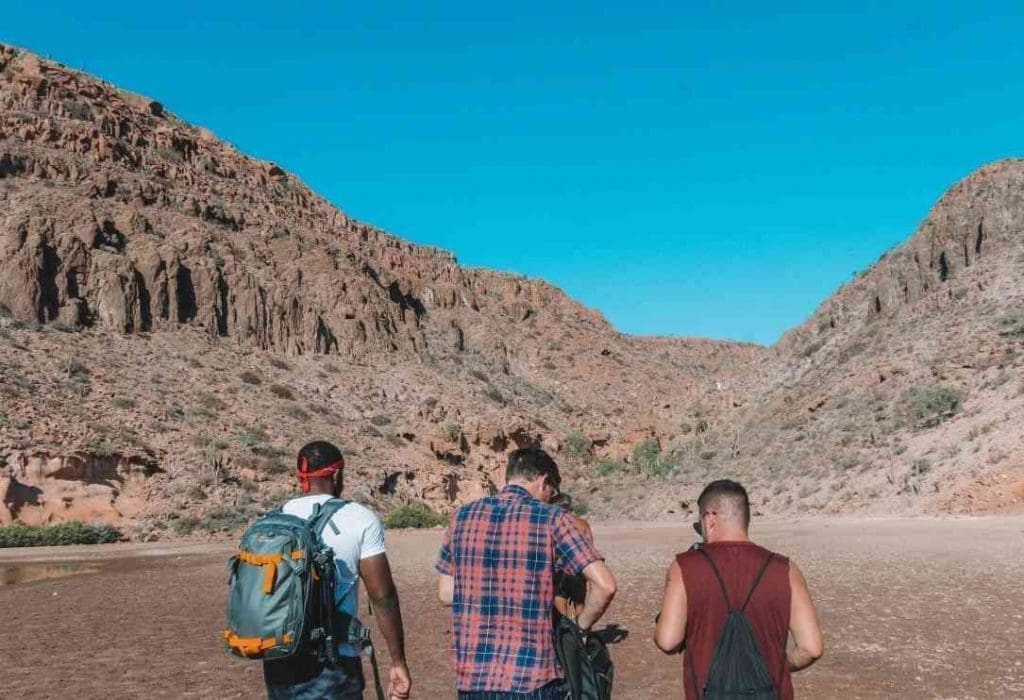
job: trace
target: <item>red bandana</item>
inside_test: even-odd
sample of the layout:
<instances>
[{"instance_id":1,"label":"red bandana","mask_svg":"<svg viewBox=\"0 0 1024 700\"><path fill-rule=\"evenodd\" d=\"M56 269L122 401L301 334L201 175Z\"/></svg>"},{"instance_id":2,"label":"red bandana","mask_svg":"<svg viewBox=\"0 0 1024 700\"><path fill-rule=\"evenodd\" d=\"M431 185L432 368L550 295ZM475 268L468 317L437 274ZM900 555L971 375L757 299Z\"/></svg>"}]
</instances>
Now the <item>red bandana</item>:
<instances>
[{"instance_id":1,"label":"red bandana","mask_svg":"<svg viewBox=\"0 0 1024 700\"><path fill-rule=\"evenodd\" d=\"M304 455L299 458L299 466L297 470L297 475L300 481L303 493L308 493L310 490L310 480L318 478L332 477L345 466L343 458L333 463L326 465L315 471L309 471L310 466L307 459Z\"/></svg>"}]
</instances>

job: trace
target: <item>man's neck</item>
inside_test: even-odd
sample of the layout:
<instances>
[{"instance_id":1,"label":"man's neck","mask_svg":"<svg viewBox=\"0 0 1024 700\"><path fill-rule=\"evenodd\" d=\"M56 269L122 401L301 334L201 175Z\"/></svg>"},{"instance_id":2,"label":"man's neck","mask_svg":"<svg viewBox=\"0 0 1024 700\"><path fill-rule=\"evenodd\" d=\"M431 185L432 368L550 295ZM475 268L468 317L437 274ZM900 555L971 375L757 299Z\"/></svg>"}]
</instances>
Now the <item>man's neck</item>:
<instances>
[{"instance_id":1,"label":"man's neck","mask_svg":"<svg viewBox=\"0 0 1024 700\"><path fill-rule=\"evenodd\" d=\"M732 531L719 534L715 533L708 541L709 544L722 543L737 543L750 542L748 533L740 531Z\"/></svg>"},{"instance_id":2,"label":"man's neck","mask_svg":"<svg viewBox=\"0 0 1024 700\"><path fill-rule=\"evenodd\" d=\"M537 494L531 489L529 484L525 482L519 481L511 481L506 483L506 488L511 487L516 487L525 491L533 498L539 498Z\"/></svg>"}]
</instances>

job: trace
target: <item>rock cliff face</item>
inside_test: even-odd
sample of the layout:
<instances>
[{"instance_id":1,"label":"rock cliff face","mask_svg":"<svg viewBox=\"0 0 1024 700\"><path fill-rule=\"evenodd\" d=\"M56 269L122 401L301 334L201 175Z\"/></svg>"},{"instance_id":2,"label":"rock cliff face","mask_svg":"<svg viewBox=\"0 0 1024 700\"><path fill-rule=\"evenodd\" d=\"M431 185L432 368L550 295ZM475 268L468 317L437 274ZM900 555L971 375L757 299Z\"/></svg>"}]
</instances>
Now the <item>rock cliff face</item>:
<instances>
[{"instance_id":1,"label":"rock cliff face","mask_svg":"<svg viewBox=\"0 0 1024 700\"><path fill-rule=\"evenodd\" d=\"M987 275L977 279L971 278L972 269L1019 251L1024 229L1024 160L1005 160L985 166L947 191L913 237L885 255L873 266L826 301L806 323L788 333L777 345L781 353L808 356L825 346L855 335L871 324L890 322L902 314L912 313L923 300L937 308L956 303L981 291L992 281Z\"/></svg>"}]
</instances>

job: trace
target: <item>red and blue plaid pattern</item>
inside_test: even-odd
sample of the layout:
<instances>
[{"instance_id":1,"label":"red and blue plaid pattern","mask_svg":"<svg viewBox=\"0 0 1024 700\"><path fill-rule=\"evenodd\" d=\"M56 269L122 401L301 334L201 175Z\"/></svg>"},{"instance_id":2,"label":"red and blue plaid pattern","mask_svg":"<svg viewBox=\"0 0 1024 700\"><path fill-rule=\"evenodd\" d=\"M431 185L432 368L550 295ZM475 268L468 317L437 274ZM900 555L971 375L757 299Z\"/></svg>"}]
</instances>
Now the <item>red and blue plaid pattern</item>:
<instances>
[{"instance_id":1,"label":"red and blue plaid pattern","mask_svg":"<svg viewBox=\"0 0 1024 700\"><path fill-rule=\"evenodd\" d=\"M454 577L452 657L459 691L490 691L530 693L561 677L555 654L553 617L554 575L556 570L575 575L601 557L568 512L535 499L522 487L511 485L495 496L482 499L458 509L445 536L436 570Z\"/></svg>"}]
</instances>

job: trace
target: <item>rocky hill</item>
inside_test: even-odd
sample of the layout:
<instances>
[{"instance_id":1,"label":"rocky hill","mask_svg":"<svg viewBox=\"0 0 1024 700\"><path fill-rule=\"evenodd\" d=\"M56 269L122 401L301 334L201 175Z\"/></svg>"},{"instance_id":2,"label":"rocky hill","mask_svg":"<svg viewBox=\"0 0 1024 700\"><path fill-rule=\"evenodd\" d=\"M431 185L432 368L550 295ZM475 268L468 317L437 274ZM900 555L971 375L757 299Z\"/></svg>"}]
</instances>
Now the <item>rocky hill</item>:
<instances>
[{"instance_id":1,"label":"rocky hill","mask_svg":"<svg viewBox=\"0 0 1024 700\"><path fill-rule=\"evenodd\" d=\"M708 474L727 472L739 475L757 491L757 503L763 512L858 510L883 513L989 512L1007 509L1024 510L1024 264L1024 160L1005 160L982 168L947 191L908 242L895 248L825 301L806 323L786 334L774 348L755 395L701 446ZM693 492L689 485L660 493L649 508L666 509Z\"/></svg>"},{"instance_id":2,"label":"rocky hill","mask_svg":"<svg viewBox=\"0 0 1024 700\"><path fill-rule=\"evenodd\" d=\"M1019 460L1017 348L1024 337L1024 309L1020 309L1024 165L1011 161L987 167L950 191L915 236L841 291L774 348L703 340L628 337L545 281L460 266L450 253L412 244L351 219L276 165L249 158L204 129L186 124L158 103L10 47L0 47L0 461L0 522L86 519L122 522L141 538L232 529L291 489L291 455L308 438L332 438L347 449L350 493L383 509L419 501L443 512L498 483L506 454L519 445L540 443L559 454L574 490L598 517L669 517L685 515L702 480L728 472L752 483L762 512L879 508L899 512L1013 505Z\"/></svg>"},{"instance_id":3,"label":"rocky hill","mask_svg":"<svg viewBox=\"0 0 1024 700\"><path fill-rule=\"evenodd\" d=\"M298 444L319 435L340 441L351 456L351 485L360 496L383 506L420 499L440 508L481 493L497 478L506 453L518 445L541 442L558 451L577 432L601 450L627 452L637 439L664 432L663 413L690 404L764 355L763 348L739 344L626 337L547 282L461 266L445 251L414 245L352 220L274 164L253 160L201 129L182 122L157 103L15 49L0 48L0 312L2 320L0 461L8 464L2 520L139 517L165 527L181 512L190 518L262 506L290 486L287 465Z\"/></svg>"}]
</instances>

